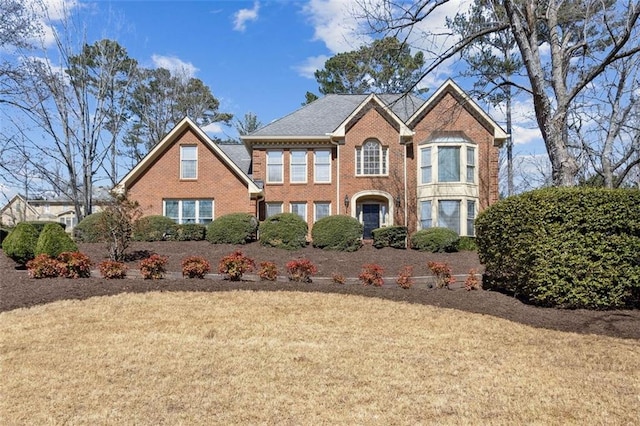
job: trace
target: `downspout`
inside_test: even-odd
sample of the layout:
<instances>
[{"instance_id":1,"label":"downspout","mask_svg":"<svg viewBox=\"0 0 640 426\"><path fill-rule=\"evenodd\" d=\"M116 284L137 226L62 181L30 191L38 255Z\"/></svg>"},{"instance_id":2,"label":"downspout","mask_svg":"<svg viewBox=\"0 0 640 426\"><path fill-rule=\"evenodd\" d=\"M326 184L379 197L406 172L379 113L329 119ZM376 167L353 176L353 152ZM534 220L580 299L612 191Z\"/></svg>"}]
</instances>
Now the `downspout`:
<instances>
[{"instance_id":1,"label":"downspout","mask_svg":"<svg viewBox=\"0 0 640 426\"><path fill-rule=\"evenodd\" d=\"M408 193L407 170L407 146L405 143L404 147L403 158L404 188L404 227L408 227Z\"/></svg>"},{"instance_id":2,"label":"downspout","mask_svg":"<svg viewBox=\"0 0 640 426\"><path fill-rule=\"evenodd\" d=\"M340 150L339 146L340 146L339 142L332 139L330 139L331 144L336 146L336 204L335 202L336 207L336 214L340 214L341 205L340 200L340 155L339 150Z\"/></svg>"}]
</instances>

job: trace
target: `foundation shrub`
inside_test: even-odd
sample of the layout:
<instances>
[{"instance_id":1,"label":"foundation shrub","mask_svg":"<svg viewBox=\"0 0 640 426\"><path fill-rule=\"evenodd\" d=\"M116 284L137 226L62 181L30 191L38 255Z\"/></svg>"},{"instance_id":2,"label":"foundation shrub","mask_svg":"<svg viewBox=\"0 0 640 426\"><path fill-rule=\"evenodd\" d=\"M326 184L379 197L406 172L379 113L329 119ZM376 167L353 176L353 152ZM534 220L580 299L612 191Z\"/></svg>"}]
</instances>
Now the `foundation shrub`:
<instances>
[{"instance_id":1,"label":"foundation shrub","mask_svg":"<svg viewBox=\"0 0 640 426\"><path fill-rule=\"evenodd\" d=\"M477 251L477 246L475 238L476 237L462 236L459 241L458 246L458 250L461 251Z\"/></svg>"},{"instance_id":2,"label":"foundation shrub","mask_svg":"<svg viewBox=\"0 0 640 426\"><path fill-rule=\"evenodd\" d=\"M281 213L270 217L260 224L259 228L260 242L262 245L291 250L295 250L306 246L306 237L308 229L306 222L296 214L292 213Z\"/></svg>"},{"instance_id":3,"label":"foundation shrub","mask_svg":"<svg viewBox=\"0 0 640 426\"><path fill-rule=\"evenodd\" d=\"M16 225L16 226L5 239L2 244L3 252L17 263L24 265L30 260L35 257L35 251L38 239L38 234L36 229L33 225L23 222Z\"/></svg>"},{"instance_id":4,"label":"foundation shrub","mask_svg":"<svg viewBox=\"0 0 640 426\"><path fill-rule=\"evenodd\" d=\"M258 275L262 281L276 281L278 274L278 270L275 262L265 261L260 263L260 269Z\"/></svg>"},{"instance_id":5,"label":"foundation shrub","mask_svg":"<svg viewBox=\"0 0 640 426\"><path fill-rule=\"evenodd\" d=\"M384 283L383 276L384 269L380 265L374 264L365 264L362 268L359 278L363 285L367 286L372 285L377 287L381 287Z\"/></svg>"},{"instance_id":6,"label":"foundation shrub","mask_svg":"<svg viewBox=\"0 0 640 426\"><path fill-rule=\"evenodd\" d=\"M447 228L435 227L417 231L410 237L411 247L416 250L427 252L438 253L445 252L449 253L458 251L459 236L456 232Z\"/></svg>"},{"instance_id":7,"label":"foundation shrub","mask_svg":"<svg viewBox=\"0 0 640 426\"><path fill-rule=\"evenodd\" d=\"M46 254L41 254L30 260L26 264L29 276L36 279L49 278L54 278L59 276L60 269L58 260L49 256Z\"/></svg>"},{"instance_id":8,"label":"foundation shrub","mask_svg":"<svg viewBox=\"0 0 640 426\"><path fill-rule=\"evenodd\" d=\"M231 213L220 217L216 219L207 226L206 239L213 244L244 244L255 241L258 226L258 222L255 217L247 213Z\"/></svg>"},{"instance_id":9,"label":"foundation shrub","mask_svg":"<svg viewBox=\"0 0 640 426\"><path fill-rule=\"evenodd\" d=\"M478 252L480 260L485 266L482 287L512 293L536 305L568 308L611 309L640 307L640 191L625 189L610 190L599 188L549 188L534 191L502 200L480 214L476 221Z\"/></svg>"},{"instance_id":10,"label":"foundation shrub","mask_svg":"<svg viewBox=\"0 0 640 426\"><path fill-rule=\"evenodd\" d=\"M222 258L219 264L218 273L225 274L230 281L239 281L245 273L253 271L255 267L255 261L251 258L247 256L240 250L237 250L232 253Z\"/></svg>"},{"instance_id":11,"label":"foundation shrub","mask_svg":"<svg viewBox=\"0 0 640 426\"><path fill-rule=\"evenodd\" d=\"M82 243L95 243L107 241L107 237L104 232L102 227L98 225L102 221L103 212L96 212L85 217L73 228L74 241Z\"/></svg>"},{"instance_id":12,"label":"foundation shrub","mask_svg":"<svg viewBox=\"0 0 640 426\"><path fill-rule=\"evenodd\" d=\"M390 247L400 249L406 249L406 242L408 234L408 229L404 226L391 226L375 229L372 231L373 241L373 246L376 248Z\"/></svg>"},{"instance_id":13,"label":"foundation shrub","mask_svg":"<svg viewBox=\"0 0 640 426\"><path fill-rule=\"evenodd\" d=\"M84 254L77 251L72 252L62 252L57 258L59 265L59 276L67 278L88 278L91 274L91 262L89 257Z\"/></svg>"},{"instance_id":14,"label":"foundation shrub","mask_svg":"<svg viewBox=\"0 0 640 426\"><path fill-rule=\"evenodd\" d=\"M169 240L172 239L176 232L177 224L170 218L160 215L153 215L140 218L134 222L133 227L132 239L135 241L140 241L149 242Z\"/></svg>"},{"instance_id":15,"label":"foundation shrub","mask_svg":"<svg viewBox=\"0 0 640 426\"><path fill-rule=\"evenodd\" d=\"M170 239L174 241L201 241L205 239L206 230L206 226L201 224L179 224L175 226L174 233L170 235Z\"/></svg>"},{"instance_id":16,"label":"foundation shrub","mask_svg":"<svg viewBox=\"0 0 640 426\"><path fill-rule=\"evenodd\" d=\"M103 278L108 279L122 279L126 277L127 267L123 262L114 261L112 260L105 260L98 264L98 268L100 273Z\"/></svg>"},{"instance_id":17,"label":"foundation shrub","mask_svg":"<svg viewBox=\"0 0 640 426\"><path fill-rule=\"evenodd\" d=\"M169 258L156 254L154 254L147 258L143 259L140 263L140 273L144 279L162 279L166 273L166 265Z\"/></svg>"},{"instance_id":18,"label":"foundation shrub","mask_svg":"<svg viewBox=\"0 0 640 426\"><path fill-rule=\"evenodd\" d=\"M344 215L333 215L321 219L314 223L312 230L312 243L314 247L321 248L327 250L333 250L351 252L357 251L362 245L362 237L363 227L358 220L352 217Z\"/></svg>"},{"instance_id":19,"label":"foundation shrub","mask_svg":"<svg viewBox=\"0 0 640 426\"><path fill-rule=\"evenodd\" d=\"M77 245L58 223L47 223L39 235L35 250L35 255L46 254L52 257L57 257L60 253L67 252L74 252L78 250Z\"/></svg>"},{"instance_id":20,"label":"foundation shrub","mask_svg":"<svg viewBox=\"0 0 640 426\"><path fill-rule=\"evenodd\" d=\"M286 267L288 275L290 281L298 282L311 283L312 279L311 277L317 273L317 268L309 259L301 258L302 259L297 259L287 262Z\"/></svg>"},{"instance_id":21,"label":"foundation shrub","mask_svg":"<svg viewBox=\"0 0 640 426\"><path fill-rule=\"evenodd\" d=\"M211 272L211 266L209 262L204 258L199 256L190 256L182 260L181 264L182 268L182 276L190 278L198 278L203 279L207 273Z\"/></svg>"}]
</instances>

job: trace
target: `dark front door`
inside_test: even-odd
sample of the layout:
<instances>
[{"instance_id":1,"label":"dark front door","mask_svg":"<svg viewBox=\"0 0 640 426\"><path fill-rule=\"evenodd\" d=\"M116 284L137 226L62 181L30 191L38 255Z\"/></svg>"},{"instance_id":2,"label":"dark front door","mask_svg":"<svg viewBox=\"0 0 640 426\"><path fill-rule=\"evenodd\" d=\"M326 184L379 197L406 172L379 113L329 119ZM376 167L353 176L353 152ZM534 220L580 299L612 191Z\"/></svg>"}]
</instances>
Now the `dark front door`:
<instances>
[{"instance_id":1,"label":"dark front door","mask_svg":"<svg viewBox=\"0 0 640 426\"><path fill-rule=\"evenodd\" d=\"M363 204L362 206L363 228L364 226L363 235L363 239L372 239L372 230L380 227L380 204Z\"/></svg>"}]
</instances>

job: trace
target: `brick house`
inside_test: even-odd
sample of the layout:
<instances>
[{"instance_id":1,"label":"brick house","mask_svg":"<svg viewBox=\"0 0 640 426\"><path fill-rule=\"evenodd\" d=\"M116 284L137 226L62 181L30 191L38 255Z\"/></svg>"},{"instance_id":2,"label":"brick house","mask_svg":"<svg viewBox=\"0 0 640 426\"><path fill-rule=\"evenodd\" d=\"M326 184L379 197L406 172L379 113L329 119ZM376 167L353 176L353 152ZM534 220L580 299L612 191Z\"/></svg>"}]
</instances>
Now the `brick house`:
<instances>
[{"instance_id":1,"label":"brick house","mask_svg":"<svg viewBox=\"0 0 640 426\"><path fill-rule=\"evenodd\" d=\"M371 230L382 226L405 225L411 232L425 227L446 226L463 235L473 235L473 222L477 213L498 199L498 150L508 135L450 79L425 101L415 96L387 95L328 95L243 137L244 146L216 144L189 119L182 120L117 186L140 203L146 214L163 214L181 222L208 222L223 214L234 212L249 212L261 219L282 212L295 212L310 224L327 215L347 214L357 218L364 224L364 238L370 237Z\"/></svg>"}]
</instances>

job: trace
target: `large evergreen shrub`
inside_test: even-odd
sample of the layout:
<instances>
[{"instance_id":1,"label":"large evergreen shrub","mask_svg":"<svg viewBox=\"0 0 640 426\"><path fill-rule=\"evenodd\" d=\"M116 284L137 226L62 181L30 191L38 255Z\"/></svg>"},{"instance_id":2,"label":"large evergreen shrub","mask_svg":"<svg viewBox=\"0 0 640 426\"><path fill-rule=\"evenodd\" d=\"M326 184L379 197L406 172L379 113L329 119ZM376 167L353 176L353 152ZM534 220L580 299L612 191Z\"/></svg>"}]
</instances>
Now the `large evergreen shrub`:
<instances>
[{"instance_id":1,"label":"large evergreen shrub","mask_svg":"<svg viewBox=\"0 0 640 426\"><path fill-rule=\"evenodd\" d=\"M306 237L308 229L306 222L296 214L292 213L281 213L270 217L260 224L259 229L260 241L262 245L286 249L289 250L295 250L306 246Z\"/></svg>"},{"instance_id":2,"label":"large evergreen shrub","mask_svg":"<svg viewBox=\"0 0 640 426\"><path fill-rule=\"evenodd\" d=\"M231 213L217 218L207 226L206 239L213 244L244 244L255 241L258 227L258 222L253 215L246 213Z\"/></svg>"},{"instance_id":3,"label":"large evergreen shrub","mask_svg":"<svg viewBox=\"0 0 640 426\"><path fill-rule=\"evenodd\" d=\"M87 243L93 243L104 242L108 239L100 225L104 212L96 212L85 217L77 224L73 230L74 235L74 239L76 242Z\"/></svg>"},{"instance_id":4,"label":"large evergreen shrub","mask_svg":"<svg viewBox=\"0 0 640 426\"><path fill-rule=\"evenodd\" d=\"M191 223L189 224L179 224L175 226L173 234L170 237L171 240L176 241L201 241L205 239L206 231L206 226L202 224Z\"/></svg>"},{"instance_id":5,"label":"large evergreen shrub","mask_svg":"<svg viewBox=\"0 0 640 426\"><path fill-rule=\"evenodd\" d=\"M54 258L64 252L74 252L78 251L77 245L58 223L48 223L43 229L38 238L35 250L35 255L45 254L53 258Z\"/></svg>"},{"instance_id":6,"label":"large evergreen shrub","mask_svg":"<svg viewBox=\"0 0 640 426\"><path fill-rule=\"evenodd\" d=\"M460 238L456 232L447 228L437 227L416 231L410 238L411 248L416 250L435 253L442 252L457 252L459 240Z\"/></svg>"},{"instance_id":7,"label":"large evergreen shrub","mask_svg":"<svg viewBox=\"0 0 640 426\"><path fill-rule=\"evenodd\" d=\"M538 305L577 308L603 309L629 307L640 307L640 190L612 190L592 188L551 188L531 192L502 200L479 215L476 221L478 251L481 262L486 266L482 284L486 288L508 291Z\"/></svg>"},{"instance_id":8,"label":"large evergreen shrub","mask_svg":"<svg viewBox=\"0 0 640 426\"><path fill-rule=\"evenodd\" d=\"M60 222L52 221L27 221L27 223L31 224L36 230L39 236L41 232L42 232L46 225L51 224L56 224L60 226L64 231L66 228L66 224Z\"/></svg>"},{"instance_id":9,"label":"large evergreen shrub","mask_svg":"<svg viewBox=\"0 0 640 426\"><path fill-rule=\"evenodd\" d=\"M389 247L401 249L405 249L408 233L407 227L403 226L389 226L387 227L379 228L372 230L373 242L373 246L377 248Z\"/></svg>"},{"instance_id":10,"label":"large evergreen shrub","mask_svg":"<svg viewBox=\"0 0 640 426\"><path fill-rule=\"evenodd\" d=\"M38 239L38 232L34 226L25 222L16 224L16 226L5 239L2 244L2 248L4 253L18 263L23 265L35 257L35 251Z\"/></svg>"},{"instance_id":11,"label":"large evergreen shrub","mask_svg":"<svg viewBox=\"0 0 640 426\"><path fill-rule=\"evenodd\" d=\"M171 240L176 233L177 225L174 220L168 217L160 215L153 215L139 218L134 224L132 238L135 241L140 241L151 242L156 241Z\"/></svg>"},{"instance_id":12,"label":"large evergreen shrub","mask_svg":"<svg viewBox=\"0 0 640 426\"><path fill-rule=\"evenodd\" d=\"M358 220L350 216L342 215L328 216L318 220L313 226L312 231L312 246L324 249L350 252L357 251L362 245L363 226Z\"/></svg>"}]
</instances>

